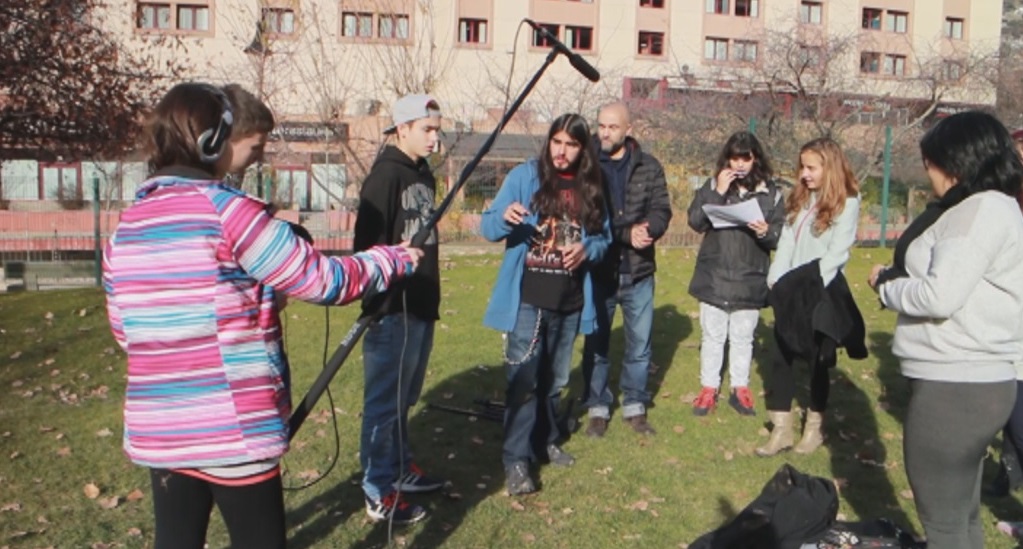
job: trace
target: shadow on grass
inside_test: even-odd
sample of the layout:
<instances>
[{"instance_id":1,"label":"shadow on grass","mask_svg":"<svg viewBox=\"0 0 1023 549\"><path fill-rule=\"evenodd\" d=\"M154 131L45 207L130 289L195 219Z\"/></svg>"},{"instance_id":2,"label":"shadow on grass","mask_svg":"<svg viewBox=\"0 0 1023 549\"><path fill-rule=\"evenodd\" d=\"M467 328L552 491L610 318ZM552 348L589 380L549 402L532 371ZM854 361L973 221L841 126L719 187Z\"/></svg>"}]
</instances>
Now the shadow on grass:
<instances>
[{"instance_id":1,"label":"shadow on grass","mask_svg":"<svg viewBox=\"0 0 1023 549\"><path fill-rule=\"evenodd\" d=\"M904 467L901 455L889 457L878 425L873 399L850 377L849 372L858 370L844 367L841 363L850 359L840 349L840 365L830 370L830 392L824 424L825 446L829 449L831 474L841 486L841 499L861 521L884 517L903 527L908 527L912 524L903 509L888 475L888 467ZM891 333L874 332L869 334L867 343L871 354L878 359L880 366L877 374L882 387L880 400L887 410L902 424L909 395L908 388L899 371L897 360L891 354ZM781 360L773 336L773 327L763 326L757 330L757 340L762 346L762 355L766 360L757 360L757 368L765 387L771 387L773 361ZM797 388L794 406L809 409L810 367L804 360L797 360L793 367ZM796 440L802 435L802 418L794 418Z\"/></svg>"},{"instance_id":2,"label":"shadow on grass","mask_svg":"<svg viewBox=\"0 0 1023 549\"><path fill-rule=\"evenodd\" d=\"M474 399L491 400L495 394L503 394L505 383L503 366L479 365L464 370L432 386L424 393L409 420L410 436L417 463L432 475L461 479L459 484L450 485L437 494L405 494L406 499L427 509L428 515L424 521L412 527L395 525L389 535L387 521L371 524L365 518L360 472L356 472L330 489L288 512L288 525L302 525L292 530L288 547L292 549L305 549L328 546L335 529L363 525L361 537L347 545L354 549L387 548L389 539L404 538L404 541L393 541L394 546L413 546L419 549L445 548L448 539L481 502L503 491L504 476L501 461L502 423L479 417L447 412L428 407L429 403L482 412L484 408L474 405Z\"/></svg>"},{"instance_id":3,"label":"shadow on grass","mask_svg":"<svg viewBox=\"0 0 1023 549\"><path fill-rule=\"evenodd\" d=\"M692 322L686 314L680 313L675 304L666 304L655 308L651 336L651 355L646 389L650 394L650 402L645 405L649 409L656 408L656 397L673 362L681 342L693 333ZM610 339L608 385L615 399L611 407L612 413L621 406L621 396L620 383L626 334L623 325L620 323L612 329ZM569 393L566 400L576 405L575 416L585 416L586 412L582 405L587 400L589 381L585 376L580 362L579 367L574 369L569 384ZM620 311L616 311L616 317L620 317Z\"/></svg>"}]
</instances>

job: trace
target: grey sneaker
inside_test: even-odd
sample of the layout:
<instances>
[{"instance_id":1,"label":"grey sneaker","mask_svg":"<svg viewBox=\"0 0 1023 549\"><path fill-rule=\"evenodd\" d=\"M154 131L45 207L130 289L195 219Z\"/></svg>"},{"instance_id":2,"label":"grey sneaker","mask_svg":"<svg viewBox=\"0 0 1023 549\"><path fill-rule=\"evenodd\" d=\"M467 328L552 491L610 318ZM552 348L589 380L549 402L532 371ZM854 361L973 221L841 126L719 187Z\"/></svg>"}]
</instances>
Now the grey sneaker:
<instances>
[{"instance_id":1,"label":"grey sneaker","mask_svg":"<svg viewBox=\"0 0 1023 549\"><path fill-rule=\"evenodd\" d=\"M565 467L572 466L575 462L575 458L570 454L561 449L560 447L554 444L547 445L547 452L550 464Z\"/></svg>"},{"instance_id":2,"label":"grey sneaker","mask_svg":"<svg viewBox=\"0 0 1023 549\"><path fill-rule=\"evenodd\" d=\"M517 462L506 468L506 484L508 493L513 496L527 494L535 492L536 488L529 474L528 466L526 462Z\"/></svg>"}]
</instances>

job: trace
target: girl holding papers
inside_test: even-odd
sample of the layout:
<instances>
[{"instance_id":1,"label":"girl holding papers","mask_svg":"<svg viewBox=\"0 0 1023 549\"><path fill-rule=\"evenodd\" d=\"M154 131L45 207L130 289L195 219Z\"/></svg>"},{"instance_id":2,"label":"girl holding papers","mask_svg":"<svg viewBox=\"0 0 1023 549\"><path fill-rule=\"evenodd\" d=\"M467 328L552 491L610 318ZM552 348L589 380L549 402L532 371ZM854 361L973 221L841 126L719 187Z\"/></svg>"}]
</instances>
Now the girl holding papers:
<instances>
[{"instance_id":1,"label":"girl holding papers","mask_svg":"<svg viewBox=\"0 0 1023 549\"><path fill-rule=\"evenodd\" d=\"M693 405L693 413L702 417L714 409L718 399L725 342L729 342L730 395L729 404L741 415L755 415L752 395L748 387L754 332L759 319L759 309L766 306L768 293L767 274L771 252L777 245L785 219L785 210L781 192L773 180L773 171L760 143L752 133L742 131L734 134L727 140L718 158L715 173L696 193L688 211L688 222L693 229L704 234L689 292L700 301L701 349L701 390Z\"/></svg>"}]
</instances>

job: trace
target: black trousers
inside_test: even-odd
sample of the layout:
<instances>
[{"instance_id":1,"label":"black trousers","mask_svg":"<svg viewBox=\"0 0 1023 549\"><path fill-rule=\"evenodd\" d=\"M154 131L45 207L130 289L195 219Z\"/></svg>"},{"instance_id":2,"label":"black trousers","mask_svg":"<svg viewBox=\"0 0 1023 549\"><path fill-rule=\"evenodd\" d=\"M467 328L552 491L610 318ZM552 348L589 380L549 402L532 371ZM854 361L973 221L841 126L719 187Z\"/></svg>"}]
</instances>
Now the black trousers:
<instances>
[{"instance_id":1,"label":"black trousers","mask_svg":"<svg viewBox=\"0 0 1023 549\"><path fill-rule=\"evenodd\" d=\"M792 403L796 393L796 382L793 366L798 357L776 333L775 338L778 349L778 356L772 363L770 381L765 399L768 411L791 411ZM818 334L815 340L813 359L809 364L811 373L810 386L810 410L817 412L825 412L830 390L830 369L835 366L837 359L836 354L837 346L835 341L828 337Z\"/></svg>"},{"instance_id":2,"label":"black trousers","mask_svg":"<svg viewBox=\"0 0 1023 549\"><path fill-rule=\"evenodd\" d=\"M284 549L286 545L285 513L281 478L279 474L272 478L253 485L239 486L224 486L186 475L162 469L150 469L155 519L155 549L203 549L212 507L216 504L226 524L232 547L239 549Z\"/></svg>"}]
</instances>

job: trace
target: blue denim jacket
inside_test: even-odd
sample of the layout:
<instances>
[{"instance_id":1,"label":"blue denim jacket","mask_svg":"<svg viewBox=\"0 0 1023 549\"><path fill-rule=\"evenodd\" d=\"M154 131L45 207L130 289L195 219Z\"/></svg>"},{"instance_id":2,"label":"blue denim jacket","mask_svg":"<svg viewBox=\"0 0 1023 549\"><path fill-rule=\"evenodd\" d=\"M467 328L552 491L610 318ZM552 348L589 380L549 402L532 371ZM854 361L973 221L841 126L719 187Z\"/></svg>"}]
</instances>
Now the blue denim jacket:
<instances>
[{"instance_id":1,"label":"blue denim jacket","mask_svg":"<svg viewBox=\"0 0 1023 549\"><path fill-rule=\"evenodd\" d=\"M514 202L519 202L528 208L533 196L539 188L538 162L534 159L517 166L509 172L491 206L482 214L481 231L486 239L493 242L505 239L506 247L504 256L484 318L484 325L507 333L514 329L521 297L521 283L530 239L535 232L538 216L531 212L520 225L513 226L503 219L504 211ZM588 335L595 329L596 316L589 265L593 265L603 257L611 240L610 226L606 215L601 234L589 234L583 229L583 242L586 258L583 290L584 300L579 332Z\"/></svg>"}]
</instances>

